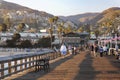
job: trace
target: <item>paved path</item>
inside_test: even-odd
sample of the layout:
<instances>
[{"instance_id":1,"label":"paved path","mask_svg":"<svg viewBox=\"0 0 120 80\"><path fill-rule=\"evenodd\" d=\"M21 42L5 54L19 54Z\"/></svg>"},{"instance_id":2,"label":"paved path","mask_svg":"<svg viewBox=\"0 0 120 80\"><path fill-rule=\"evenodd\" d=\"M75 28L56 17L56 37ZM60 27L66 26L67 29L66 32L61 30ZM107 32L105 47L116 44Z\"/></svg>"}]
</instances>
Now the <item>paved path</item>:
<instances>
[{"instance_id":1,"label":"paved path","mask_svg":"<svg viewBox=\"0 0 120 80\"><path fill-rule=\"evenodd\" d=\"M50 67L51 67L50 72L46 72L42 71L36 72L33 71L34 69L27 70L19 73L15 75L12 75L12 76L5 79L3 80L120 80L120 61L114 60L116 59L112 56L96 57L90 57L92 56L88 53L90 52L81 52L80 54L67 56L66 58L58 58L58 59L51 62Z\"/></svg>"}]
</instances>

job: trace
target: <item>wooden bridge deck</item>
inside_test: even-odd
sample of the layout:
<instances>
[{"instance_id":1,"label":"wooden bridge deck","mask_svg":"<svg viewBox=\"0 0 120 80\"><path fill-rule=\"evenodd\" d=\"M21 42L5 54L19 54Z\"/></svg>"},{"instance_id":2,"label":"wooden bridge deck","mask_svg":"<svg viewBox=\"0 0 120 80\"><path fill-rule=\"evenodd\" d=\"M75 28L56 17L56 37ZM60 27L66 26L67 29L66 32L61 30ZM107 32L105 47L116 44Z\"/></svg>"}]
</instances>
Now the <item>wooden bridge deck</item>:
<instances>
[{"instance_id":1,"label":"wooden bridge deck","mask_svg":"<svg viewBox=\"0 0 120 80\"><path fill-rule=\"evenodd\" d=\"M41 71L37 72L36 71L35 73L33 68L19 73L8 77L2 80L120 80L120 61L116 60L113 56L95 57L91 57L91 55L87 51L85 52L81 52L80 54L74 55L68 55L64 58L62 58L62 57L55 60L51 61L50 67L50 71L48 72Z\"/></svg>"}]
</instances>

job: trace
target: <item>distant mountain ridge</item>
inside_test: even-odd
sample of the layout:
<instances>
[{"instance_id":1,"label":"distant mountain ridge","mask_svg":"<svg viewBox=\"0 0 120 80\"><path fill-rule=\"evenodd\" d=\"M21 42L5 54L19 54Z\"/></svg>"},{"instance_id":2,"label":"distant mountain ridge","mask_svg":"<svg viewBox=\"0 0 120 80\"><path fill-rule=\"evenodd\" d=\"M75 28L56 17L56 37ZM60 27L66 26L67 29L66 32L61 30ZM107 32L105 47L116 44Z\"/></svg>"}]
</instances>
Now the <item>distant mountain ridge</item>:
<instances>
[{"instance_id":1,"label":"distant mountain ridge","mask_svg":"<svg viewBox=\"0 0 120 80\"><path fill-rule=\"evenodd\" d=\"M29 27L32 28L36 28L38 30L42 28L47 27L49 26L48 19L49 18L54 16L54 15L47 13L47 12L35 10L30 8L26 7L13 3L2 0L0 0L0 23L5 23L13 26L10 27L12 27L20 23L25 23L31 26Z\"/></svg>"},{"instance_id":2,"label":"distant mountain ridge","mask_svg":"<svg viewBox=\"0 0 120 80\"><path fill-rule=\"evenodd\" d=\"M0 0L0 22L2 23L4 22L3 18L5 18L5 19L9 16L12 21L17 23L21 22L21 21L31 25L36 25L35 23L37 23L39 28L41 27L45 28L49 26L48 19L49 17L53 17L54 15L48 13L43 11L40 11L28 8L29 7L26 7L13 3L2 0ZM68 16L58 16L58 17L66 22L73 23L77 25L78 28L80 26L78 25L85 24L89 24L96 25L94 24L99 23L103 21L104 21L109 18L110 19L114 18L118 15L119 17L120 13L120 8L118 7L114 7L107 9L102 12L96 13L89 13L91 12L87 13L74 15ZM34 23L30 23L33 22L34 22ZM69 21L72 21L70 22Z\"/></svg>"},{"instance_id":3,"label":"distant mountain ridge","mask_svg":"<svg viewBox=\"0 0 120 80\"><path fill-rule=\"evenodd\" d=\"M110 8L105 10L99 14L91 20L88 22L92 24L104 22L107 20L111 20L116 18L116 17L120 16L120 8L118 7L112 7Z\"/></svg>"},{"instance_id":4,"label":"distant mountain ridge","mask_svg":"<svg viewBox=\"0 0 120 80\"><path fill-rule=\"evenodd\" d=\"M50 25L49 18L53 18L54 16L54 15L47 13L47 12L35 10L30 8L26 7L13 3L2 0L0 0L0 23L3 23L7 24L8 27L9 25L8 29L13 28L17 25L21 23L23 23L28 24L30 29L34 29L33 28L37 30L37 31L41 29L49 29ZM69 26L77 28L77 26L73 23L71 21L67 21L65 22L59 18L58 17L57 23L60 24L62 22L64 22L64 27L68 27ZM54 24L53 26L55 26Z\"/></svg>"},{"instance_id":5,"label":"distant mountain ridge","mask_svg":"<svg viewBox=\"0 0 120 80\"><path fill-rule=\"evenodd\" d=\"M25 10L23 11L34 12L35 11L41 13L39 12L44 13L43 12L43 11L34 10L30 8L23 6L22 6L18 4L13 3L2 0L0 0L0 10L4 10L13 11L19 11L17 10L21 11ZM53 15L46 12L44 12L45 13L51 15Z\"/></svg>"},{"instance_id":6,"label":"distant mountain ridge","mask_svg":"<svg viewBox=\"0 0 120 80\"><path fill-rule=\"evenodd\" d=\"M0 18L3 18L4 15L8 16L12 16L12 18L13 18L17 17L15 18L19 17L22 18L26 16L27 19L27 17L34 18L36 17L38 20L38 17L42 25L43 24L47 24L42 22L47 22L47 19L54 16L54 15L47 13L47 12L35 10L27 7L22 6L18 4L13 3L2 0L0 0L0 16L1 14ZM3 20L0 21L2 23Z\"/></svg>"},{"instance_id":7,"label":"distant mountain ridge","mask_svg":"<svg viewBox=\"0 0 120 80\"><path fill-rule=\"evenodd\" d=\"M13 3L2 0L0 0L0 12L1 14L4 13L14 12L19 11L27 11L29 13L34 13L42 15L40 16L45 16L43 15L48 16L53 16L53 15L46 12L42 11L35 10L27 7L22 6L18 4Z\"/></svg>"},{"instance_id":8,"label":"distant mountain ridge","mask_svg":"<svg viewBox=\"0 0 120 80\"><path fill-rule=\"evenodd\" d=\"M79 14L65 17L63 16L59 16L60 18L66 21L67 20L69 20L73 22L78 25L82 23L85 23L92 19L100 13L85 13L83 14Z\"/></svg>"},{"instance_id":9,"label":"distant mountain ridge","mask_svg":"<svg viewBox=\"0 0 120 80\"><path fill-rule=\"evenodd\" d=\"M79 26L81 24L91 24L95 25L93 24L101 22L108 18L111 19L113 19L111 18L116 16L114 15L120 15L120 8L118 7L112 7L108 9L107 9L102 12L98 13L88 13L75 15L69 16L64 17L66 16L59 16L60 18L66 21L67 20L69 20L75 23Z\"/></svg>"}]
</instances>

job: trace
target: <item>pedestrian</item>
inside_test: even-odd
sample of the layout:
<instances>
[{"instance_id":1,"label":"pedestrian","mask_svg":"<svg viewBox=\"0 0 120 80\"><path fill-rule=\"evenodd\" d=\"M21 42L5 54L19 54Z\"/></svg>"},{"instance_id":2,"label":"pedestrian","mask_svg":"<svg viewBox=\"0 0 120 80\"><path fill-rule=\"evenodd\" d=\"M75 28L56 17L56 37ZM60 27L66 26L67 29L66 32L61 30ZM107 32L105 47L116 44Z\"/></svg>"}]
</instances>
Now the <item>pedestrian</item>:
<instances>
[{"instance_id":1,"label":"pedestrian","mask_svg":"<svg viewBox=\"0 0 120 80\"><path fill-rule=\"evenodd\" d=\"M94 56L97 57L99 48L98 49L98 45L95 45L94 48Z\"/></svg>"},{"instance_id":2,"label":"pedestrian","mask_svg":"<svg viewBox=\"0 0 120 80\"><path fill-rule=\"evenodd\" d=\"M119 59L119 55L118 50L119 49L117 43L115 46L115 50L116 52L115 53L116 59Z\"/></svg>"},{"instance_id":3,"label":"pedestrian","mask_svg":"<svg viewBox=\"0 0 120 80\"><path fill-rule=\"evenodd\" d=\"M90 46L90 52L91 50L90 54L93 55L94 53L94 45L92 43Z\"/></svg>"},{"instance_id":4,"label":"pedestrian","mask_svg":"<svg viewBox=\"0 0 120 80\"><path fill-rule=\"evenodd\" d=\"M69 44L68 49L69 53L72 54L72 46L70 45Z\"/></svg>"},{"instance_id":5,"label":"pedestrian","mask_svg":"<svg viewBox=\"0 0 120 80\"><path fill-rule=\"evenodd\" d=\"M118 55L118 49L119 49L117 44L115 45L115 49L116 53L115 51L115 56Z\"/></svg>"},{"instance_id":6,"label":"pedestrian","mask_svg":"<svg viewBox=\"0 0 120 80\"><path fill-rule=\"evenodd\" d=\"M60 48L61 55L65 56L67 53L67 46L66 48L65 44L62 44Z\"/></svg>"},{"instance_id":7,"label":"pedestrian","mask_svg":"<svg viewBox=\"0 0 120 80\"><path fill-rule=\"evenodd\" d=\"M74 46L72 46L72 54L74 54Z\"/></svg>"},{"instance_id":8,"label":"pedestrian","mask_svg":"<svg viewBox=\"0 0 120 80\"><path fill-rule=\"evenodd\" d=\"M102 45L99 49L100 57L103 57L103 48Z\"/></svg>"},{"instance_id":9,"label":"pedestrian","mask_svg":"<svg viewBox=\"0 0 120 80\"><path fill-rule=\"evenodd\" d=\"M74 45L73 49L74 47L74 56L76 53L76 47Z\"/></svg>"},{"instance_id":10,"label":"pedestrian","mask_svg":"<svg viewBox=\"0 0 120 80\"><path fill-rule=\"evenodd\" d=\"M107 46L105 44L103 47L103 53L106 55L108 55L107 50Z\"/></svg>"}]
</instances>

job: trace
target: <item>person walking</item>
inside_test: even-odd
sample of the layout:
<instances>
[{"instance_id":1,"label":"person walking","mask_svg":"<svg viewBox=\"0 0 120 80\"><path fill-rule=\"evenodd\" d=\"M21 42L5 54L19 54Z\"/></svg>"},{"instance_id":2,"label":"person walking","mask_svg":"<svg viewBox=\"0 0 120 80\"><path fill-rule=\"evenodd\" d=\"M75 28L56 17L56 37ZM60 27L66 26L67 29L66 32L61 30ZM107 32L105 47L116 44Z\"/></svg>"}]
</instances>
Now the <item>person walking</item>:
<instances>
[{"instance_id":1,"label":"person walking","mask_svg":"<svg viewBox=\"0 0 120 80\"><path fill-rule=\"evenodd\" d=\"M69 54L72 54L72 46L70 44L68 47Z\"/></svg>"},{"instance_id":2,"label":"person walking","mask_svg":"<svg viewBox=\"0 0 120 80\"><path fill-rule=\"evenodd\" d=\"M119 50L117 43L115 46L115 52L116 50L115 55L118 55L118 48Z\"/></svg>"},{"instance_id":3,"label":"person walking","mask_svg":"<svg viewBox=\"0 0 120 80\"><path fill-rule=\"evenodd\" d=\"M119 55L118 51L119 49L117 43L115 46L115 53L116 59L119 59Z\"/></svg>"},{"instance_id":4,"label":"person walking","mask_svg":"<svg viewBox=\"0 0 120 80\"><path fill-rule=\"evenodd\" d=\"M67 53L67 48L63 43L60 48L61 55L65 56Z\"/></svg>"},{"instance_id":5,"label":"person walking","mask_svg":"<svg viewBox=\"0 0 120 80\"><path fill-rule=\"evenodd\" d=\"M108 55L107 50L107 46L105 44L103 47L103 51L104 55Z\"/></svg>"},{"instance_id":6,"label":"person walking","mask_svg":"<svg viewBox=\"0 0 120 80\"><path fill-rule=\"evenodd\" d=\"M101 45L99 49L100 57L103 57L103 47Z\"/></svg>"},{"instance_id":7,"label":"person walking","mask_svg":"<svg viewBox=\"0 0 120 80\"><path fill-rule=\"evenodd\" d=\"M99 48L98 47L97 43L94 47L94 56L97 57Z\"/></svg>"},{"instance_id":8,"label":"person walking","mask_svg":"<svg viewBox=\"0 0 120 80\"><path fill-rule=\"evenodd\" d=\"M74 55L76 55L76 46L72 47L74 48Z\"/></svg>"},{"instance_id":9,"label":"person walking","mask_svg":"<svg viewBox=\"0 0 120 80\"><path fill-rule=\"evenodd\" d=\"M93 57L94 55L93 56L94 52L94 45L92 43L90 46L90 51L91 51L90 53Z\"/></svg>"}]
</instances>

